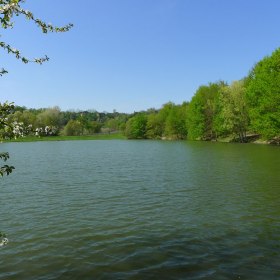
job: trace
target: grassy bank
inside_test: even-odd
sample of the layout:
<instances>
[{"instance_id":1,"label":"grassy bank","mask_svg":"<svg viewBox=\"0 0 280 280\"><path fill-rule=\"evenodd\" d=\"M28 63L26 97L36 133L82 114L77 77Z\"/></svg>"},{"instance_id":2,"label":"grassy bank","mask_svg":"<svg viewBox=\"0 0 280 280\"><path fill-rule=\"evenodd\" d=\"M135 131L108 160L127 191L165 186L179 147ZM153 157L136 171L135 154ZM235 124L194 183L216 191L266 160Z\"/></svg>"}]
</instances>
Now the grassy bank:
<instances>
[{"instance_id":1,"label":"grassy bank","mask_svg":"<svg viewBox=\"0 0 280 280\"><path fill-rule=\"evenodd\" d=\"M122 140L127 138L122 134L120 133L115 133L113 134L99 134L84 136L49 136L43 137L29 136L21 138L15 139L7 140L4 142L29 142L48 141L66 141L85 140Z\"/></svg>"}]
</instances>

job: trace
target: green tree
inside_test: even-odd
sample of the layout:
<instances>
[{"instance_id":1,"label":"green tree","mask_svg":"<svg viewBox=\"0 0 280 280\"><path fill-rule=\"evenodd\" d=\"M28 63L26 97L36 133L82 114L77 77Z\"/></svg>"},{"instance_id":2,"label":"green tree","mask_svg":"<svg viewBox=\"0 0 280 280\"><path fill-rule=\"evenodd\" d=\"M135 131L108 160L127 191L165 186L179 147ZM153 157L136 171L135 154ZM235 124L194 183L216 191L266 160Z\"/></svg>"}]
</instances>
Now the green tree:
<instances>
[{"instance_id":1,"label":"green tree","mask_svg":"<svg viewBox=\"0 0 280 280\"><path fill-rule=\"evenodd\" d=\"M70 136L75 136L82 135L83 133L83 126L81 122L77 120L69 120L69 121L65 127L64 128L62 132L63 135Z\"/></svg>"},{"instance_id":2,"label":"green tree","mask_svg":"<svg viewBox=\"0 0 280 280\"><path fill-rule=\"evenodd\" d=\"M96 133L99 133L101 130L102 124L96 121L90 121L86 124L86 128L85 133L89 135Z\"/></svg>"},{"instance_id":3,"label":"green tree","mask_svg":"<svg viewBox=\"0 0 280 280\"><path fill-rule=\"evenodd\" d=\"M33 127L35 126L36 116L35 114L30 111L26 110L24 110L21 114L21 115L18 119L17 121L21 122L26 126L32 125Z\"/></svg>"},{"instance_id":4,"label":"green tree","mask_svg":"<svg viewBox=\"0 0 280 280\"><path fill-rule=\"evenodd\" d=\"M119 120L116 118L111 118L113 119L108 119L105 124L106 129L107 128L109 133L119 130Z\"/></svg>"},{"instance_id":5,"label":"green tree","mask_svg":"<svg viewBox=\"0 0 280 280\"><path fill-rule=\"evenodd\" d=\"M24 125L26 127L31 126L33 128L35 127L36 115L30 111L26 110L22 112L21 120L20 120Z\"/></svg>"},{"instance_id":6,"label":"green tree","mask_svg":"<svg viewBox=\"0 0 280 280\"><path fill-rule=\"evenodd\" d=\"M235 81L229 86L223 88L221 96L222 109L221 114L223 118L223 123L222 125L225 130L238 136L241 142L246 142L246 131L247 133L249 119L245 93L244 80Z\"/></svg>"},{"instance_id":7,"label":"green tree","mask_svg":"<svg viewBox=\"0 0 280 280\"><path fill-rule=\"evenodd\" d=\"M156 112L148 115L147 120L147 125L146 134L147 138L152 139L160 139L162 138L164 133L165 121L162 116L162 115Z\"/></svg>"},{"instance_id":8,"label":"green tree","mask_svg":"<svg viewBox=\"0 0 280 280\"><path fill-rule=\"evenodd\" d=\"M224 118L223 113L222 115L223 110L222 93L224 88L228 86L226 85L224 86L222 86L219 92L216 96L213 101L213 111L214 113L212 121L212 127L214 135L214 139L216 140L220 137L224 137L228 136L229 133L230 135L229 129L228 131L224 125Z\"/></svg>"},{"instance_id":9,"label":"green tree","mask_svg":"<svg viewBox=\"0 0 280 280\"><path fill-rule=\"evenodd\" d=\"M46 109L37 115L35 125L38 127L45 127L47 126L59 128L60 127L62 122L62 118L61 111L59 107L55 106L56 107Z\"/></svg>"},{"instance_id":10,"label":"green tree","mask_svg":"<svg viewBox=\"0 0 280 280\"><path fill-rule=\"evenodd\" d=\"M152 124L152 122L148 123L148 135L150 134L154 134L156 137L153 138L158 138L169 137L170 135L169 136L168 126L166 126L167 120L172 113L173 110L176 105L172 102L167 102L169 103L164 104L161 109L157 112L155 113L156 115L155 119ZM169 121L170 123L170 118Z\"/></svg>"},{"instance_id":11,"label":"green tree","mask_svg":"<svg viewBox=\"0 0 280 280\"><path fill-rule=\"evenodd\" d=\"M215 83L210 83L207 85L200 86L193 97L189 105L187 117L188 138L193 140L197 139L210 140L216 138L218 133L218 129L217 124L218 124L217 119L215 121L215 116L217 115L219 107L218 106L218 102L221 89L226 85L223 81Z\"/></svg>"},{"instance_id":12,"label":"green tree","mask_svg":"<svg viewBox=\"0 0 280 280\"><path fill-rule=\"evenodd\" d=\"M187 108L188 104L187 103L183 103L183 105L174 105L172 106L166 119L165 126L164 135L169 138L174 139L185 139L187 135L186 118Z\"/></svg>"},{"instance_id":13,"label":"green tree","mask_svg":"<svg viewBox=\"0 0 280 280\"><path fill-rule=\"evenodd\" d=\"M262 137L269 139L280 135L280 47L273 52L271 56L268 56L259 61L250 72L248 77L246 80L246 95L249 107L250 127L253 131L262 135Z\"/></svg>"},{"instance_id":14,"label":"green tree","mask_svg":"<svg viewBox=\"0 0 280 280\"><path fill-rule=\"evenodd\" d=\"M133 117L129 119L126 125L126 129L125 134L126 135L128 139L142 139L146 138L147 124L147 118L146 114L142 113L138 113Z\"/></svg>"}]
</instances>

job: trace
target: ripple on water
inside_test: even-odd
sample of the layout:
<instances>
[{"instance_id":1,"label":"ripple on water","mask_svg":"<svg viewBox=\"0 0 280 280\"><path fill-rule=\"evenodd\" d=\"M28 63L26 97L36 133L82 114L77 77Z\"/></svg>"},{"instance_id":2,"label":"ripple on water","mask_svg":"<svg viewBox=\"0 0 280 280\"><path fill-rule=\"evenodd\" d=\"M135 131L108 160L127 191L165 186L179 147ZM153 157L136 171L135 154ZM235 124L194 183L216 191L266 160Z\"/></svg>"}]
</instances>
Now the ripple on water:
<instances>
[{"instance_id":1,"label":"ripple on water","mask_svg":"<svg viewBox=\"0 0 280 280\"><path fill-rule=\"evenodd\" d=\"M6 145L7 150L11 149L13 164L18 167L16 172L3 181L0 212L1 216L1 229L9 235L10 245L0 249L0 279L151 279L280 279L279 233L280 229L280 190L275 187L280 181L276 166L280 165L280 150L261 147L204 143L142 141L96 141L82 142L17 144ZM37 167L35 172L30 172L33 166ZM258 165L261 160L267 165ZM273 184L268 184L267 175Z\"/></svg>"}]
</instances>

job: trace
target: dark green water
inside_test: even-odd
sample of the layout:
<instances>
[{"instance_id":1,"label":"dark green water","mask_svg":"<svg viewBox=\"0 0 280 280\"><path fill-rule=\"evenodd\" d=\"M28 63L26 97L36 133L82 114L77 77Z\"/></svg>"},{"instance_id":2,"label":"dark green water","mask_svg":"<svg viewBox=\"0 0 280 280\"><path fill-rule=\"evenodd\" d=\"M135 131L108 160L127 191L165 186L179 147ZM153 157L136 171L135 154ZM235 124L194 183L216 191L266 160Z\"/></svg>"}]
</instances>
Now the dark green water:
<instances>
[{"instance_id":1,"label":"dark green water","mask_svg":"<svg viewBox=\"0 0 280 280\"><path fill-rule=\"evenodd\" d=\"M280 279L280 148L267 146L213 143L142 141L77 141L73 142L53 142L0 144L1 151L10 151L11 158L10 163L16 165L16 170L11 176L1 179L0 229L8 235L10 242L8 246L0 248L0 279L153 279Z\"/></svg>"}]
</instances>

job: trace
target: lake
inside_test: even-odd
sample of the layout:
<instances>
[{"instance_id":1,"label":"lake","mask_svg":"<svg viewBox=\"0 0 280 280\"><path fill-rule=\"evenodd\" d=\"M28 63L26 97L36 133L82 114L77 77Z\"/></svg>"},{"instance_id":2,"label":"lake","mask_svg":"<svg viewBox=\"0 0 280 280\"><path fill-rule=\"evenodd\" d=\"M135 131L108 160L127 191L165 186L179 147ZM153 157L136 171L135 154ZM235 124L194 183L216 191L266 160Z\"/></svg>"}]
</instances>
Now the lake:
<instances>
[{"instance_id":1,"label":"lake","mask_svg":"<svg viewBox=\"0 0 280 280\"><path fill-rule=\"evenodd\" d=\"M6 143L0 145L1 151L9 151L11 158L8 163L17 167L11 175L0 180L1 201L0 210L0 230L7 234L10 242L7 247L0 247L0 279L43 279L233 279L280 279L280 147L249 144L208 143L203 142L139 141L80 141L58 142Z\"/></svg>"}]
</instances>

